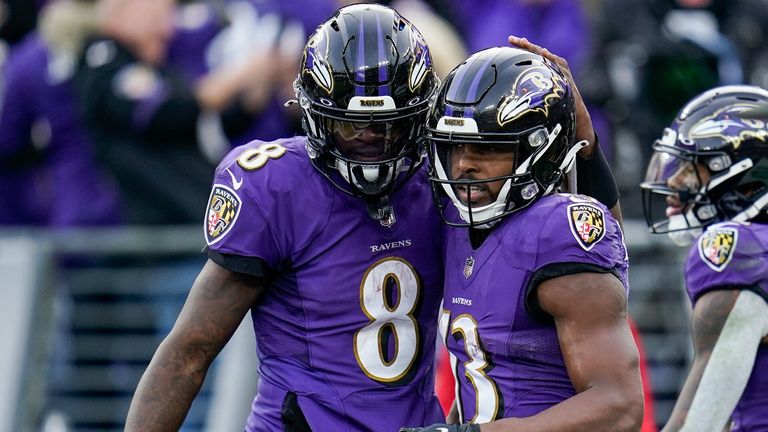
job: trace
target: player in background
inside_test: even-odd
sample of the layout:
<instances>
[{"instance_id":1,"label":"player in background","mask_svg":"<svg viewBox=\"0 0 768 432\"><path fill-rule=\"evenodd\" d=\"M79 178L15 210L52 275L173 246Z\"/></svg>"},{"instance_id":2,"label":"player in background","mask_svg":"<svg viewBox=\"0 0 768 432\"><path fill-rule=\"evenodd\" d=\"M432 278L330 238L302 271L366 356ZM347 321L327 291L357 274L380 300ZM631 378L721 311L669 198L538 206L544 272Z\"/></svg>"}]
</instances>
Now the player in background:
<instances>
[{"instance_id":1,"label":"player in background","mask_svg":"<svg viewBox=\"0 0 768 432\"><path fill-rule=\"evenodd\" d=\"M763 108L768 105L768 92L758 87L738 85L714 88L699 95L687 103L653 146L654 152L641 187L644 195L644 214L653 233L668 233L678 245L692 244L685 269L686 291L693 305L692 326L694 360L671 416L663 431L722 431L728 425L731 431L768 431L768 263L768 127L768 115Z\"/></svg>"},{"instance_id":2,"label":"player in background","mask_svg":"<svg viewBox=\"0 0 768 432\"><path fill-rule=\"evenodd\" d=\"M516 47L493 48L474 54L447 76L427 120L432 183L436 202L448 226L446 233L445 290L441 325L457 377L457 405L449 421L458 422L404 430L414 431L637 431L643 414L643 398L636 347L627 320L627 257L620 226L604 205L587 196L556 193L581 148L595 139L591 125L575 113L586 111L562 59L523 39L509 38Z\"/></svg>"}]
</instances>

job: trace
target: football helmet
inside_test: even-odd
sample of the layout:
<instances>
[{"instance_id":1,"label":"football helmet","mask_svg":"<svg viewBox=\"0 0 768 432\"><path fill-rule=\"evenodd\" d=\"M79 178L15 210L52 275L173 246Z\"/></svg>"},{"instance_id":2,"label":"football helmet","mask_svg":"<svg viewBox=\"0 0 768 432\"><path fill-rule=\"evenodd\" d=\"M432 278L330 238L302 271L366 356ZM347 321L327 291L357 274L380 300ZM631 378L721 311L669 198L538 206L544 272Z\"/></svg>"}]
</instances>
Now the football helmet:
<instances>
[{"instance_id":1,"label":"football helmet","mask_svg":"<svg viewBox=\"0 0 768 432\"><path fill-rule=\"evenodd\" d=\"M392 9L381 5L363 4L344 7L317 28L305 47L300 73L294 84L297 98L303 113L303 128L308 136L307 150L314 166L335 185L349 194L371 198L388 195L401 186L422 164L425 154L422 132L429 101L436 91L437 79L434 74L429 50L422 36L414 26Z\"/></svg>"},{"instance_id":2,"label":"football helmet","mask_svg":"<svg viewBox=\"0 0 768 432\"><path fill-rule=\"evenodd\" d=\"M523 209L539 198L555 191L565 174L572 166L579 146L572 145L575 133L575 111L572 90L566 79L555 65L540 55L515 47L495 47L478 52L457 67L446 77L427 119L427 138L429 142L430 176L434 197L446 223L454 226L489 227L506 215ZM466 174L454 179L452 160L454 151L467 145L490 149L503 149L514 154L514 168L509 174L491 178L479 179ZM503 181L500 191L491 203L471 206L473 192L482 191L489 183ZM459 211L462 221L450 220L446 215L446 194Z\"/></svg>"},{"instance_id":3,"label":"football helmet","mask_svg":"<svg viewBox=\"0 0 768 432\"><path fill-rule=\"evenodd\" d=\"M677 244L686 245L699 235L702 228L714 223L730 220L740 222L765 219L768 204L768 115L759 116L768 102L768 91L755 86L731 85L714 88L699 95L686 104L660 138L653 145L654 152L648 166L645 180L641 185L643 196L643 209L647 224L653 233L668 233Z\"/></svg>"}]
</instances>

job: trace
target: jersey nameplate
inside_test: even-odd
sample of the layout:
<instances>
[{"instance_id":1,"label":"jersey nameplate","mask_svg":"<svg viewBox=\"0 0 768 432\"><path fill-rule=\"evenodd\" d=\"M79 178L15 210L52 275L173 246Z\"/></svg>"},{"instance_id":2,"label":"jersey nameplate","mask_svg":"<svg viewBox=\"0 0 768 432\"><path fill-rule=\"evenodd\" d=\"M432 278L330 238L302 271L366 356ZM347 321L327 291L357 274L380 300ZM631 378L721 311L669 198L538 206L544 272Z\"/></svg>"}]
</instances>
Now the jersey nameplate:
<instances>
[{"instance_id":1,"label":"jersey nameplate","mask_svg":"<svg viewBox=\"0 0 768 432\"><path fill-rule=\"evenodd\" d=\"M732 228L722 227L720 228L711 228L699 238L698 246L699 256L709 267L718 272L722 271L726 267L733 257L738 237L738 231Z\"/></svg>"},{"instance_id":2,"label":"jersey nameplate","mask_svg":"<svg viewBox=\"0 0 768 432\"><path fill-rule=\"evenodd\" d=\"M205 232L207 244L211 245L222 239L235 223L240 212L242 201L235 191L225 185L215 184L211 193L208 204L206 213Z\"/></svg>"},{"instance_id":3,"label":"jersey nameplate","mask_svg":"<svg viewBox=\"0 0 768 432\"><path fill-rule=\"evenodd\" d=\"M586 251L591 250L605 235L605 221L603 211L594 205L585 203L579 203L577 204L570 204L567 208L567 212L571 231L581 247Z\"/></svg>"}]
</instances>

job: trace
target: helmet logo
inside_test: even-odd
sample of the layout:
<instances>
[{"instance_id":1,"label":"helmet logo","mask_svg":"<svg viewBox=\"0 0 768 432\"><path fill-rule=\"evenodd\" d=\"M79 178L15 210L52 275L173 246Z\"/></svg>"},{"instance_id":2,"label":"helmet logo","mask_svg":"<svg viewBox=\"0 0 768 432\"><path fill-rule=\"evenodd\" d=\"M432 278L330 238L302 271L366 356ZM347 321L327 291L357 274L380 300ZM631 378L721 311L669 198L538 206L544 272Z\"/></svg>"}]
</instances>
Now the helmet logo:
<instances>
[{"instance_id":1,"label":"helmet logo","mask_svg":"<svg viewBox=\"0 0 768 432\"><path fill-rule=\"evenodd\" d=\"M320 43L329 40L325 37L324 32L319 32L312 37L308 43L304 53L303 68L303 72L311 75L316 84L325 90L329 95L333 90L333 85L332 72L330 66L325 59L326 56L320 51ZM328 48L326 43L324 48L326 52Z\"/></svg>"},{"instance_id":2,"label":"helmet logo","mask_svg":"<svg viewBox=\"0 0 768 432\"><path fill-rule=\"evenodd\" d=\"M378 213L379 221L382 226L389 228L396 223L396 218L393 207L389 206L384 209L379 208Z\"/></svg>"},{"instance_id":3,"label":"helmet logo","mask_svg":"<svg viewBox=\"0 0 768 432\"><path fill-rule=\"evenodd\" d=\"M735 149L738 149L743 142L749 139L755 138L765 142L768 135L768 130L765 122L755 119L747 119L741 118L738 114L755 108L757 105L744 103L730 105L717 111L712 115L704 118L699 121L690 129L688 139L694 141L698 139L709 138L720 138L724 141L732 144Z\"/></svg>"},{"instance_id":4,"label":"helmet logo","mask_svg":"<svg viewBox=\"0 0 768 432\"><path fill-rule=\"evenodd\" d=\"M426 79L431 69L431 61L428 49L425 42L419 33L414 29L411 33L411 44L413 55L409 77L409 89L412 93L416 91Z\"/></svg>"},{"instance_id":5,"label":"helmet logo","mask_svg":"<svg viewBox=\"0 0 768 432\"><path fill-rule=\"evenodd\" d=\"M530 112L542 112L546 117L548 114L548 103L551 98L562 98L565 94L565 84L563 79L545 66L534 66L522 72L513 85L513 94L505 98L498 109L497 120L498 124L502 126Z\"/></svg>"},{"instance_id":6,"label":"helmet logo","mask_svg":"<svg viewBox=\"0 0 768 432\"><path fill-rule=\"evenodd\" d=\"M593 204L570 204L567 208L571 231L581 247L586 251L590 250L605 236L605 223L603 211L594 205Z\"/></svg>"},{"instance_id":7,"label":"helmet logo","mask_svg":"<svg viewBox=\"0 0 768 432\"><path fill-rule=\"evenodd\" d=\"M709 267L718 272L722 271L728 264L731 260L737 243L738 233L736 229L724 227L711 228L705 233L701 237L698 243L699 256Z\"/></svg>"}]
</instances>

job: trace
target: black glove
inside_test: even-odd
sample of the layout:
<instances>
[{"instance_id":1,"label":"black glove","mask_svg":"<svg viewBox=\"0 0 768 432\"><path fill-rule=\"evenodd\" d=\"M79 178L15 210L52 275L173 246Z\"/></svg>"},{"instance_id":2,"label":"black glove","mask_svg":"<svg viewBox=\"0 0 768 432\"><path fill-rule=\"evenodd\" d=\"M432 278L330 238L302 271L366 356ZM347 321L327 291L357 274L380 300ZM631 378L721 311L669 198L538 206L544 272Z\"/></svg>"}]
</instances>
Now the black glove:
<instances>
[{"instance_id":1,"label":"black glove","mask_svg":"<svg viewBox=\"0 0 768 432\"><path fill-rule=\"evenodd\" d=\"M400 429L400 432L480 432L480 428L479 425L473 424L451 424L439 423L424 427L404 427Z\"/></svg>"}]
</instances>

